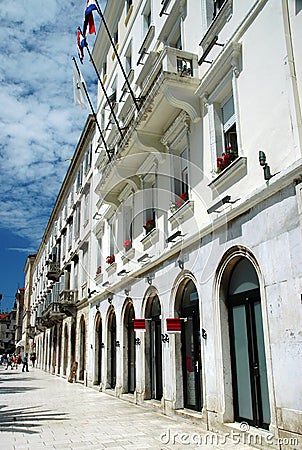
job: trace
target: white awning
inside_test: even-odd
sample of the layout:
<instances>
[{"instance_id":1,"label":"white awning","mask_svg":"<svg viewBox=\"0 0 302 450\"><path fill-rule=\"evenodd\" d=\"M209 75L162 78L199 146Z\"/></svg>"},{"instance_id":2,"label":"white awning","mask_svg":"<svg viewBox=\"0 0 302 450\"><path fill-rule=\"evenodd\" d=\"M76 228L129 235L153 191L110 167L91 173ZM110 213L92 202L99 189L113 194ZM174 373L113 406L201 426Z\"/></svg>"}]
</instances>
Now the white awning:
<instances>
[{"instance_id":1,"label":"white awning","mask_svg":"<svg viewBox=\"0 0 302 450\"><path fill-rule=\"evenodd\" d=\"M25 341L23 340L21 340L16 343L16 348L19 347L25 347Z\"/></svg>"}]
</instances>

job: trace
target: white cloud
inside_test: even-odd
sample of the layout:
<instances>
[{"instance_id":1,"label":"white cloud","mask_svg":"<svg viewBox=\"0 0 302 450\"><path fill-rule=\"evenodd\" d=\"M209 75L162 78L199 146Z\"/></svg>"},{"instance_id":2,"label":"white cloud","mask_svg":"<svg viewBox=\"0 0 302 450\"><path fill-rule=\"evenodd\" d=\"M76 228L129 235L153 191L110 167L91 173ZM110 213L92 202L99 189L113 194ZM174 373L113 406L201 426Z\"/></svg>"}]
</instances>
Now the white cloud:
<instances>
[{"instance_id":1,"label":"white cloud","mask_svg":"<svg viewBox=\"0 0 302 450\"><path fill-rule=\"evenodd\" d=\"M38 246L51 212L52 207L69 164L64 158L71 158L89 111L84 111L73 104L72 68L71 59L76 53L76 30L78 25L82 25L85 1L65 3L57 0L48 0L44 6L37 0L20 0L16 2L1 2L2 25L0 29L0 38L2 46L2 61L0 73L1 86L0 97L0 124L1 202L0 225L4 228L8 228L18 235L29 239L30 245ZM92 99L96 96L95 75L87 57L82 71L89 89L89 84L93 90ZM105 2L101 2L102 8Z\"/></svg>"}]
</instances>

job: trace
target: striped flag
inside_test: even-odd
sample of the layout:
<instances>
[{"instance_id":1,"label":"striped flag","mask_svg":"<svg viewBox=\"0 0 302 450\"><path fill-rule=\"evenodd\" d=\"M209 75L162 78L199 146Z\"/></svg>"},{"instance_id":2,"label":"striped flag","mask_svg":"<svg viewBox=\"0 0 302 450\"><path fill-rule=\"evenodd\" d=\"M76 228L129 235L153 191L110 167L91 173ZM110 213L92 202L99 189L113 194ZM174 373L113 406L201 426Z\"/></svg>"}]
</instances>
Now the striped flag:
<instances>
[{"instance_id":1,"label":"striped flag","mask_svg":"<svg viewBox=\"0 0 302 450\"><path fill-rule=\"evenodd\" d=\"M85 15L83 30L83 34L85 38L86 36L87 28L89 34L92 34L96 32L93 15L94 10L98 11L98 9L95 1L91 0L87 0L86 4Z\"/></svg>"},{"instance_id":2,"label":"striped flag","mask_svg":"<svg viewBox=\"0 0 302 450\"><path fill-rule=\"evenodd\" d=\"M83 63L84 55L84 47L86 46L86 42L84 37L81 32L80 28L78 28L77 35L77 46L78 50L79 58L81 62L82 63Z\"/></svg>"}]
</instances>

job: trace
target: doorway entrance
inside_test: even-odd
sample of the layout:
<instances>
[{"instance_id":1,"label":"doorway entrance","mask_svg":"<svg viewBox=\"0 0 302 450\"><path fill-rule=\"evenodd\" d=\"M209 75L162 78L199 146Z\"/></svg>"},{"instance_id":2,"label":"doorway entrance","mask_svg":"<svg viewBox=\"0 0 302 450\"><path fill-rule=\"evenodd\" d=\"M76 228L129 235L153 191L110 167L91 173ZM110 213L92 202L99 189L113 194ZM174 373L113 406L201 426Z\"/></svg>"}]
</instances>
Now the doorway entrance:
<instances>
[{"instance_id":1,"label":"doorway entrance","mask_svg":"<svg viewBox=\"0 0 302 450\"><path fill-rule=\"evenodd\" d=\"M202 392L202 377L201 354L200 322L199 305L199 298L195 284L190 280L184 288L181 303L180 317L184 319L180 321L182 325L181 332L182 358L184 407L192 410L201 411L203 405Z\"/></svg>"},{"instance_id":2,"label":"doorway entrance","mask_svg":"<svg viewBox=\"0 0 302 450\"><path fill-rule=\"evenodd\" d=\"M102 321L100 313L97 313L95 324L95 347L94 345L95 351L94 359L95 363L95 369L94 384L96 385L100 385L101 381L101 375L102 353Z\"/></svg>"},{"instance_id":3,"label":"doorway entrance","mask_svg":"<svg viewBox=\"0 0 302 450\"><path fill-rule=\"evenodd\" d=\"M136 356L135 341L134 322L135 314L133 304L129 303L126 310L125 314L124 325L124 340L125 344L124 349L124 392L134 393L136 384Z\"/></svg>"},{"instance_id":4,"label":"doorway entrance","mask_svg":"<svg viewBox=\"0 0 302 450\"><path fill-rule=\"evenodd\" d=\"M161 330L161 307L159 299L156 294L150 301L146 313L147 323L149 323L149 334L147 329L145 346L146 366L146 381L145 394L146 398L161 400L163 393L162 366L162 353Z\"/></svg>"},{"instance_id":5,"label":"doorway entrance","mask_svg":"<svg viewBox=\"0 0 302 450\"><path fill-rule=\"evenodd\" d=\"M270 413L268 387L263 329L261 302L258 276L251 262L243 257L235 266L230 277L228 293L228 304L230 339L234 408L234 420L240 422L244 421L253 426L268 429L270 422Z\"/></svg>"},{"instance_id":6,"label":"doorway entrance","mask_svg":"<svg viewBox=\"0 0 302 450\"><path fill-rule=\"evenodd\" d=\"M115 388L116 384L116 317L115 312L113 309L110 313L108 320L107 346L107 387L113 389Z\"/></svg>"}]
</instances>

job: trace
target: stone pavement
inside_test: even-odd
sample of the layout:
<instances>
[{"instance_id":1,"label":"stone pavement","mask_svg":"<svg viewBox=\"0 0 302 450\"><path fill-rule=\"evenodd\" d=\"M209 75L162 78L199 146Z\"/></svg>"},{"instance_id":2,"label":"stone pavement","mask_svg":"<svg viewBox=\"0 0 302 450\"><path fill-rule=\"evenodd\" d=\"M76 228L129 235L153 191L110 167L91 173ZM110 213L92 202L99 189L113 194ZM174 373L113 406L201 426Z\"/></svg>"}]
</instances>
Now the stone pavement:
<instances>
[{"instance_id":1,"label":"stone pavement","mask_svg":"<svg viewBox=\"0 0 302 450\"><path fill-rule=\"evenodd\" d=\"M130 449L137 450L141 449L176 450L180 449L219 450L248 450L252 448L241 443L235 444L230 441L224 442L223 438L201 430L198 425L194 425L179 419L170 418L148 408L132 404L78 384L70 384L66 380L44 372L38 369L30 369L29 373L22 373L20 368L13 370L4 370L4 366L0 366L0 450L25 449L31 450L66 449L106 449L115 450Z\"/></svg>"}]
</instances>

